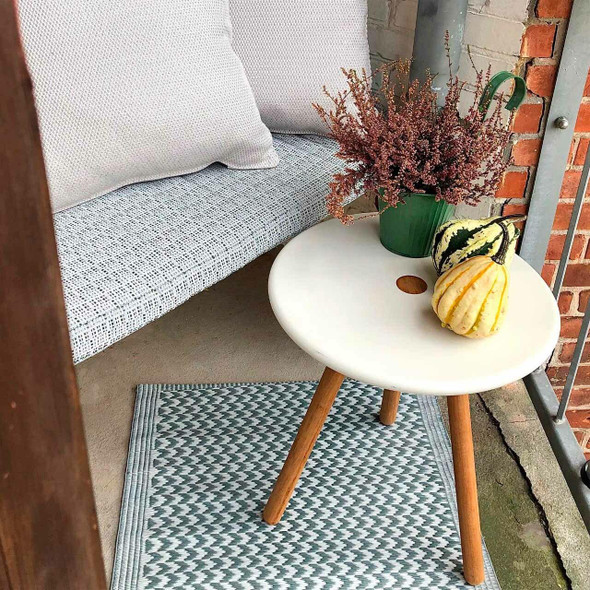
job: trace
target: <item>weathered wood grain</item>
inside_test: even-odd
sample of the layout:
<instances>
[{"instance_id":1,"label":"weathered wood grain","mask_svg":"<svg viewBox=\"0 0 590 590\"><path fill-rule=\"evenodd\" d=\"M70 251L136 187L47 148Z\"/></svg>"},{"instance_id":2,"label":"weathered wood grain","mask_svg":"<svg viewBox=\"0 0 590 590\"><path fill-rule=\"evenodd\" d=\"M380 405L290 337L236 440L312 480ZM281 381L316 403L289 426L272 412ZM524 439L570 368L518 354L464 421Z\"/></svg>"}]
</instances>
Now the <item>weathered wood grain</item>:
<instances>
[{"instance_id":1,"label":"weathered wood grain","mask_svg":"<svg viewBox=\"0 0 590 590\"><path fill-rule=\"evenodd\" d=\"M72 360L47 186L30 80L25 67L12 0L0 0L0 588L17 590L102 590L106 587L79 400Z\"/></svg>"}]
</instances>

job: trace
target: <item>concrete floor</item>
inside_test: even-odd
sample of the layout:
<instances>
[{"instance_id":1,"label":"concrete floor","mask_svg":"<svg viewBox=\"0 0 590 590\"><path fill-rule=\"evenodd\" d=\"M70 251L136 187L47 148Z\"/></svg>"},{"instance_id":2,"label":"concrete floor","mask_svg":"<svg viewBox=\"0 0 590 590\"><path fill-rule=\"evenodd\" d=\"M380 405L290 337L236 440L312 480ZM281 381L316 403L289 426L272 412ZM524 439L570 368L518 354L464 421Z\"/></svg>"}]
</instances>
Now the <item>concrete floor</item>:
<instances>
[{"instance_id":1,"label":"concrete floor","mask_svg":"<svg viewBox=\"0 0 590 590\"><path fill-rule=\"evenodd\" d=\"M140 383L198 383L234 381L275 381L319 378L323 368L294 345L282 331L271 312L266 293L266 283L269 270L277 250L263 256L225 280L193 298L182 306L77 367L107 575L111 570L134 399L134 387ZM589 588L583 583L584 572L573 566L566 576L563 564L551 538L545 513L531 492L531 483L522 468L519 457L505 443L509 436L498 427L498 419L488 405L486 396L472 396L472 407L483 533L503 590L567 588L571 584L567 576L574 579L574 588ZM500 405L495 410L500 414L507 409ZM548 476L559 479L559 473Z\"/></svg>"}]
</instances>

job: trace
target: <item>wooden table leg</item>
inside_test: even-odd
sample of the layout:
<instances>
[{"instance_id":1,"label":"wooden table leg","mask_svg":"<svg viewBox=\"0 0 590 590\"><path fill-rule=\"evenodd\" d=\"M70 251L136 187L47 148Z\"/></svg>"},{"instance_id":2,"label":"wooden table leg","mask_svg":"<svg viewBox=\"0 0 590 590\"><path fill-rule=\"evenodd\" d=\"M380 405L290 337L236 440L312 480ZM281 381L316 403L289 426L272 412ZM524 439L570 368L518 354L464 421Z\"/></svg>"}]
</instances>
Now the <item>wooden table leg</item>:
<instances>
[{"instance_id":1,"label":"wooden table leg","mask_svg":"<svg viewBox=\"0 0 590 590\"><path fill-rule=\"evenodd\" d=\"M383 392L380 414L380 420L383 425L392 425L396 419L401 393L397 391L385 389Z\"/></svg>"},{"instance_id":2,"label":"wooden table leg","mask_svg":"<svg viewBox=\"0 0 590 590\"><path fill-rule=\"evenodd\" d=\"M472 434L469 401L469 395L460 395L447 397L448 407L458 508L464 573L465 580L472 585L482 584L484 580L484 565L478 503L476 477Z\"/></svg>"},{"instance_id":3,"label":"wooden table leg","mask_svg":"<svg viewBox=\"0 0 590 590\"><path fill-rule=\"evenodd\" d=\"M345 376L327 367L324 372L284 464L263 512L264 521L272 525L277 524L281 518L293 493L295 487L313 448Z\"/></svg>"}]
</instances>

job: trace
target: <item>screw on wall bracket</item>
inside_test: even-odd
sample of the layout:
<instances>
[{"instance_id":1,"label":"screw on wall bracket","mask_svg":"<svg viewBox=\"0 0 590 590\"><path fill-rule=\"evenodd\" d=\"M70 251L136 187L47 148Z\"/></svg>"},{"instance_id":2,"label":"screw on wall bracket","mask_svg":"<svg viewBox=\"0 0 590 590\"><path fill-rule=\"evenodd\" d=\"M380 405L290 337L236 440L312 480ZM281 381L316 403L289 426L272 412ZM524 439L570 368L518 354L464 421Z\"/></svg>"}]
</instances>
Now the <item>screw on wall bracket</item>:
<instances>
[{"instance_id":1,"label":"screw on wall bracket","mask_svg":"<svg viewBox=\"0 0 590 590\"><path fill-rule=\"evenodd\" d=\"M564 130L568 128L569 126L569 120L564 116L558 116L554 121L554 126L559 129Z\"/></svg>"}]
</instances>

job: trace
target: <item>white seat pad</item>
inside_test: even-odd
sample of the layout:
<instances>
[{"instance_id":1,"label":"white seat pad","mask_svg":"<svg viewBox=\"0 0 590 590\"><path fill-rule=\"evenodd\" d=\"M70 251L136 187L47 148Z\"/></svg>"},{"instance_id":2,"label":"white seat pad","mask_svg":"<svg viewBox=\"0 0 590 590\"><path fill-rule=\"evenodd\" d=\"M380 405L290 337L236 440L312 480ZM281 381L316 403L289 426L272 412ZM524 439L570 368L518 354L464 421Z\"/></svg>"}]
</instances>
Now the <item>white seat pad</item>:
<instances>
[{"instance_id":1,"label":"white seat pad","mask_svg":"<svg viewBox=\"0 0 590 590\"><path fill-rule=\"evenodd\" d=\"M79 362L100 351L169 311L204 289L222 279L260 255L315 223L326 215L324 201L332 175L343 167L343 162L333 157L337 147L333 141L323 137L274 135L275 145L281 160L277 168L261 170L230 170L217 163L198 173L127 186L54 215L74 361Z\"/></svg>"}]
</instances>

